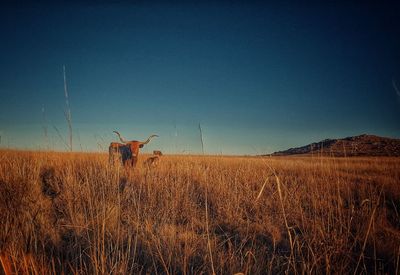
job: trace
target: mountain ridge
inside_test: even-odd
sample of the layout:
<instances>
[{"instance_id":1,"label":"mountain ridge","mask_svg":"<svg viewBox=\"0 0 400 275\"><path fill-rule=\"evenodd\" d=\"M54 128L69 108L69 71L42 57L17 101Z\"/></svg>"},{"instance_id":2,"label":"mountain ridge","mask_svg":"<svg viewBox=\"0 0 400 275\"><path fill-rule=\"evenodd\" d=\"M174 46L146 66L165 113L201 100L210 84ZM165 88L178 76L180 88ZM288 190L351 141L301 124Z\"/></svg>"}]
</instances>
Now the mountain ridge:
<instances>
[{"instance_id":1,"label":"mountain ridge","mask_svg":"<svg viewBox=\"0 0 400 275\"><path fill-rule=\"evenodd\" d=\"M272 156L280 156L299 155L316 154L328 156L400 156L400 139L384 137L368 134L364 134L360 135L336 139L327 139L317 142L311 143L307 145L298 147L291 148L282 151L278 151L267 155Z\"/></svg>"}]
</instances>

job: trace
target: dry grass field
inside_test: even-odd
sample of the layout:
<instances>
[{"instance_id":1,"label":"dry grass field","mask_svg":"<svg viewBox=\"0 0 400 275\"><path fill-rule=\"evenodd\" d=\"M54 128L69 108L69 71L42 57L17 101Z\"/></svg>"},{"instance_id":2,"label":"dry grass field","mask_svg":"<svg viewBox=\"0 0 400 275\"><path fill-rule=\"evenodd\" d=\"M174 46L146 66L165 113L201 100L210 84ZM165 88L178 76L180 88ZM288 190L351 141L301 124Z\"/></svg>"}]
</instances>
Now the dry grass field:
<instances>
[{"instance_id":1,"label":"dry grass field","mask_svg":"<svg viewBox=\"0 0 400 275\"><path fill-rule=\"evenodd\" d=\"M127 171L121 167L109 167L107 154L34 152L2 150L0 154L0 232L1 272L41 274L121 274L138 273L185 274L214 273L218 274L335 273L377 273L400 274L400 158L350 158L302 157L246 158L233 157L163 156L159 166L150 169L140 165L135 170ZM140 164L147 157L141 155Z\"/></svg>"}]
</instances>

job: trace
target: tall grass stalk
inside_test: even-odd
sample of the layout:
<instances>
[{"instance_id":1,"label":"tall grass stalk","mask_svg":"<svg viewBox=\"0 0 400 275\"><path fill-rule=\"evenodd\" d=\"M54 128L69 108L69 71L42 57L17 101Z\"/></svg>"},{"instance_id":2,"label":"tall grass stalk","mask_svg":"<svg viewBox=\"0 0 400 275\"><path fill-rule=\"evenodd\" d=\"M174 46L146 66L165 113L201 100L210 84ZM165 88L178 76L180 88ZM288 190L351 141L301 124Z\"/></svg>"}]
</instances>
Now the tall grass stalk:
<instances>
[{"instance_id":1,"label":"tall grass stalk","mask_svg":"<svg viewBox=\"0 0 400 275\"><path fill-rule=\"evenodd\" d=\"M72 119L70 106L69 101L69 96L67 86L66 72L65 65L63 65L63 70L64 88L64 92L66 104L66 109L64 114L68 125L69 139L69 148L72 153L73 150L73 140L72 123Z\"/></svg>"}]
</instances>

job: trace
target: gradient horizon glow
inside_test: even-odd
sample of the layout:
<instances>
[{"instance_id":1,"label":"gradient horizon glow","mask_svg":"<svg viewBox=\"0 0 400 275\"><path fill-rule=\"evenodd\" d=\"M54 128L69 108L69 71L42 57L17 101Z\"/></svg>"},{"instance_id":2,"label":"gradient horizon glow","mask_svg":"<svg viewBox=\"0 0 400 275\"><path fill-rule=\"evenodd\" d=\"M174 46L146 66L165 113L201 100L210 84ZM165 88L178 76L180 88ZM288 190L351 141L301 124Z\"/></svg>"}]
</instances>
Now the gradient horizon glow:
<instances>
[{"instance_id":1,"label":"gradient horizon glow","mask_svg":"<svg viewBox=\"0 0 400 275\"><path fill-rule=\"evenodd\" d=\"M400 138L400 100L393 83L400 85L400 5L393 1L385 4L368 4L359 2L292 4L266 4L235 1L214 3L154 2L132 4L122 1L106 2L87 1L59 4L43 1L36 3L7 1L1 5L0 28L1 38L0 49L0 147L62 150L66 149L60 137L67 139L67 124L64 116L65 106L63 70L65 64L72 118L75 151L107 151L108 144L118 138L111 132L116 129L127 139L144 140L151 134L159 134L143 151L160 150L167 153L201 153L201 147L198 124L202 126L206 154L261 154L303 145L327 138L338 138L365 133Z\"/></svg>"}]
</instances>

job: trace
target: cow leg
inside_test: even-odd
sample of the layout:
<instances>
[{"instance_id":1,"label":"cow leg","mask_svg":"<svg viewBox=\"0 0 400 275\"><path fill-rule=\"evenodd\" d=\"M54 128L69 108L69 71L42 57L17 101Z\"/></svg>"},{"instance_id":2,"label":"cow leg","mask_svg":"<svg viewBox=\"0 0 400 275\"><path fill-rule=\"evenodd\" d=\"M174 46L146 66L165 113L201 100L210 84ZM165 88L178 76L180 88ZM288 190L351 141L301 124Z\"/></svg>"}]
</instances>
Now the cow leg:
<instances>
[{"instance_id":1,"label":"cow leg","mask_svg":"<svg viewBox=\"0 0 400 275\"><path fill-rule=\"evenodd\" d=\"M109 157L109 164L112 165L114 164L114 159L113 154L114 153L110 152Z\"/></svg>"},{"instance_id":2,"label":"cow leg","mask_svg":"<svg viewBox=\"0 0 400 275\"><path fill-rule=\"evenodd\" d=\"M110 145L109 152L109 164L112 165L113 163L113 150L111 146Z\"/></svg>"},{"instance_id":3,"label":"cow leg","mask_svg":"<svg viewBox=\"0 0 400 275\"><path fill-rule=\"evenodd\" d=\"M132 160L132 167L136 167L137 161L137 157L133 157Z\"/></svg>"}]
</instances>

